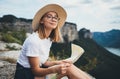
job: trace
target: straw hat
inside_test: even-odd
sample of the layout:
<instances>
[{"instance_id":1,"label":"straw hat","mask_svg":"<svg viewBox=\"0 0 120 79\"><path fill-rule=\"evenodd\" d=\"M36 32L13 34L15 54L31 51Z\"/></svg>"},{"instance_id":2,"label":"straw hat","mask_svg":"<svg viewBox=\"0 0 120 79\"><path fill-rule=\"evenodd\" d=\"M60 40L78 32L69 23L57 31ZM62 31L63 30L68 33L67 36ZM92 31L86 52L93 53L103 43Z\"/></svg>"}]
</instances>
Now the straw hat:
<instances>
[{"instance_id":1,"label":"straw hat","mask_svg":"<svg viewBox=\"0 0 120 79\"><path fill-rule=\"evenodd\" d=\"M58 15L58 16L60 19L58 23L58 26L61 27L63 26L66 19L67 15L66 11L60 6L56 4L49 4L45 6L38 11L35 15L32 22L32 28L34 32L38 27L40 22L41 17L46 13L50 11L55 11Z\"/></svg>"}]
</instances>

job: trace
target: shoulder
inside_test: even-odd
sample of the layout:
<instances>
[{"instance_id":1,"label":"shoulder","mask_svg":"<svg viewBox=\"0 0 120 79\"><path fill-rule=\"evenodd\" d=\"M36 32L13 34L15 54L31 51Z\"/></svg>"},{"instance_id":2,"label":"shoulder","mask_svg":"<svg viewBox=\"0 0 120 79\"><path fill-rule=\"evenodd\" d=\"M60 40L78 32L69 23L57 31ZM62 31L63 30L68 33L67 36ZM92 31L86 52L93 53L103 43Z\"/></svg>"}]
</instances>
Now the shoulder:
<instances>
[{"instance_id":1,"label":"shoulder","mask_svg":"<svg viewBox=\"0 0 120 79\"><path fill-rule=\"evenodd\" d=\"M30 45L33 44L31 45L38 44L39 40L40 40L38 36L34 33L31 34L31 35L27 37L24 43L29 45L30 43Z\"/></svg>"},{"instance_id":2,"label":"shoulder","mask_svg":"<svg viewBox=\"0 0 120 79\"><path fill-rule=\"evenodd\" d=\"M27 38L24 43L28 45L34 45L32 46L41 45L48 45L48 46L52 44L52 40L51 42L50 38L46 39L40 39L38 34L37 33L33 33L28 37Z\"/></svg>"}]
</instances>

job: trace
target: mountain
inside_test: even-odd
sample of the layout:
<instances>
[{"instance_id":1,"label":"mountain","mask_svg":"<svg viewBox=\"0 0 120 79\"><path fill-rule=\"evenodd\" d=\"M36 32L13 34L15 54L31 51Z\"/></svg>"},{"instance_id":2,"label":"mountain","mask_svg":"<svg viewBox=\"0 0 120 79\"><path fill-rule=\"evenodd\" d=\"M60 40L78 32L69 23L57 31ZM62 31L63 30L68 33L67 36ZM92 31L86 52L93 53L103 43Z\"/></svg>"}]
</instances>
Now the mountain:
<instances>
[{"instance_id":1,"label":"mountain","mask_svg":"<svg viewBox=\"0 0 120 79\"><path fill-rule=\"evenodd\" d=\"M9 31L13 31L11 32L24 30L27 32L31 33L32 32L31 27L31 25L32 19L19 18L13 15L5 15L2 17L0 17L0 32L5 32L5 33Z\"/></svg>"},{"instance_id":2,"label":"mountain","mask_svg":"<svg viewBox=\"0 0 120 79\"><path fill-rule=\"evenodd\" d=\"M93 39L100 45L104 47L111 47L116 48L120 48L120 30L113 29L113 30L105 32L94 32L93 35Z\"/></svg>"},{"instance_id":3,"label":"mountain","mask_svg":"<svg viewBox=\"0 0 120 79\"><path fill-rule=\"evenodd\" d=\"M11 23L15 22L19 20L19 21L30 22L33 20L31 19L19 18L15 17L17 16L11 15L4 15L4 16L0 18L0 22Z\"/></svg>"}]
</instances>

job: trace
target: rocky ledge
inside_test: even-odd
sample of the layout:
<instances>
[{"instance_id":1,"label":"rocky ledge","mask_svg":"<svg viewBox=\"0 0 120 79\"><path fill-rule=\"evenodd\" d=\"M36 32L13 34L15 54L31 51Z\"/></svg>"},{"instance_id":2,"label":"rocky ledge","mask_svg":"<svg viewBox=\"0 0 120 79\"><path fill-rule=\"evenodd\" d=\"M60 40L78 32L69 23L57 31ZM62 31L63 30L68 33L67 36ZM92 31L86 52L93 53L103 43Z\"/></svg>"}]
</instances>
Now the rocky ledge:
<instances>
[{"instance_id":1,"label":"rocky ledge","mask_svg":"<svg viewBox=\"0 0 120 79\"><path fill-rule=\"evenodd\" d=\"M20 50L22 46L16 43L7 43L0 41L0 79L14 79L14 75L16 67L16 61L20 53ZM17 50L10 50L7 48L6 47L6 46L13 47L16 49L19 49Z\"/></svg>"},{"instance_id":2,"label":"rocky ledge","mask_svg":"<svg viewBox=\"0 0 120 79\"><path fill-rule=\"evenodd\" d=\"M16 64L7 62L8 61L1 61L0 59L0 79L14 79L14 75L16 67Z\"/></svg>"}]
</instances>

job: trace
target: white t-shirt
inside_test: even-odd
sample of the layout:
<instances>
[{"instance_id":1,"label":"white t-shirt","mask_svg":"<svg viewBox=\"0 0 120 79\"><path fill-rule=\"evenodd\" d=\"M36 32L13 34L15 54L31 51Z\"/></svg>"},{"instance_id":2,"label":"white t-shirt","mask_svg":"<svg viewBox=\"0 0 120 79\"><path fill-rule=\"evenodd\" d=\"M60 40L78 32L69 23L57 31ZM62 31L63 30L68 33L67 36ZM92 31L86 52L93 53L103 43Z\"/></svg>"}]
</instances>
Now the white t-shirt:
<instances>
[{"instance_id":1,"label":"white t-shirt","mask_svg":"<svg viewBox=\"0 0 120 79\"><path fill-rule=\"evenodd\" d=\"M46 39L40 39L38 33L32 33L25 41L22 48L21 53L18 60L16 61L24 67L29 68L30 68L30 65L28 60L28 56L31 57L39 57L40 61L40 66L46 62L49 56L49 53L52 42L51 43L50 38Z\"/></svg>"}]
</instances>

